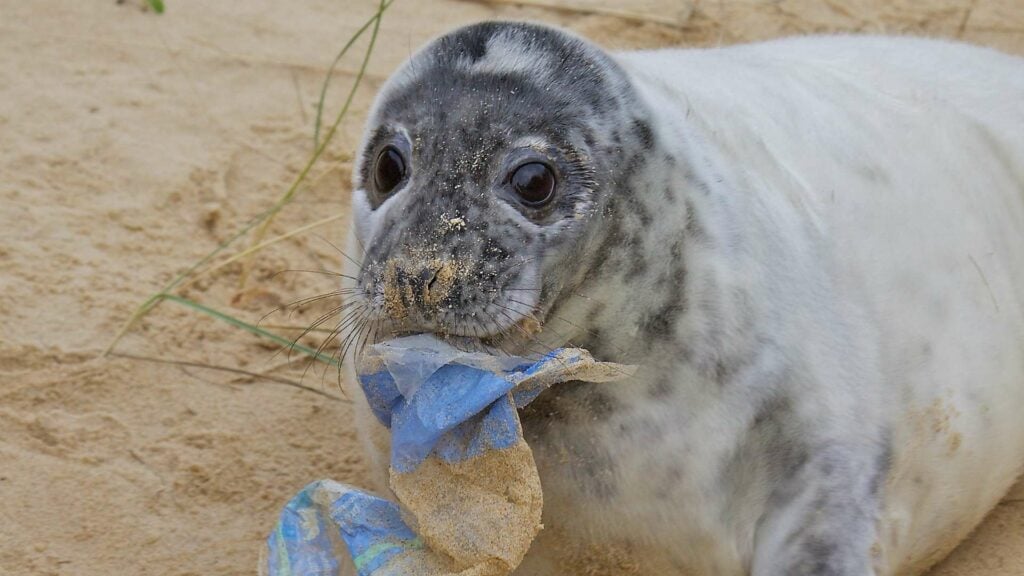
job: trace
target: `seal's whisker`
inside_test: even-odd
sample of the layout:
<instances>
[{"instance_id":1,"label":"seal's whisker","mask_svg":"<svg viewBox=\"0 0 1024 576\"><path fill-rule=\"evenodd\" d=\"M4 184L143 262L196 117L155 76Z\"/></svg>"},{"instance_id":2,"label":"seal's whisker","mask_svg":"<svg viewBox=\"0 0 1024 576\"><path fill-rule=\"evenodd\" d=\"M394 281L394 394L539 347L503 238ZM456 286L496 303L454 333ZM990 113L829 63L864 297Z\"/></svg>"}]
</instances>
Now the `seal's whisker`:
<instances>
[{"instance_id":1,"label":"seal's whisker","mask_svg":"<svg viewBox=\"0 0 1024 576\"><path fill-rule=\"evenodd\" d=\"M276 313L282 312L293 306L297 305L300 307L305 304L305 299L285 304L274 308L265 314L261 316L255 325L259 326L269 317ZM333 291L312 297L308 299L311 302L343 295L342 291ZM292 317L296 309L293 309L288 316L289 320Z\"/></svg>"},{"instance_id":2,"label":"seal's whisker","mask_svg":"<svg viewBox=\"0 0 1024 576\"><path fill-rule=\"evenodd\" d=\"M534 335L527 334L524 330L522 335L518 336L522 339L521 347L537 357L539 359L548 355L552 350L548 347ZM551 359L556 361L564 368L568 368L563 359L555 357ZM509 334L510 337L515 338L516 336ZM536 344L536 346L531 345Z\"/></svg>"},{"instance_id":3,"label":"seal's whisker","mask_svg":"<svg viewBox=\"0 0 1024 576\"><path fill-rule=\"evenodd\" d=\"M362 344L356 352L354 352L354 356L361 356L365 351L366 346L376 342L378 334L383 322L383 317L379 314L373 313L374 320L372 328L372 335L368 329L369 337L363 340ZM341 368L342 362L338 362L338 368L339 386L342 386L341 377Z\"/></svg>"},{"instance_id":4,"label":"seal's whisker","mask_svg":"<svg viewBox=\"0 0 1024 576\"><path fill-rule=\"evenodd\" d=\"M262 324L266 319L276 313L282 312L293 306L301 307L307 303L329 298L346 295L345 290L337 290L289 303L276 307L260 317L256 324L258 326ZM288 314L290 319L296 310L294 309Z\"/></svg>"},{"instance_id":5,"label":"seal's whisker","mask_svg":"<svg viewBox=\"0 0 1024 576\"><path fill-rule=\"evenodd\" d=\"M284 269L274 273L270 278L275 278L280 275L286 273L306 273L326 275L348 279L357 282L360 280L355 277L341 273L329 270L294 269Z\"/></svg>"},{"instance_id":6,"label":"seal's whisker","mask_svg":"<svg viewBox=\"0 0 1024 576\"><path fill-rule=\"evenodd\" d=\"M351 237L353 237L356 243L357 243L361 253L361 256L365 257L366 253L366 249L364 243L359 239L358 235L354 235Z\"/></svg>"},{"instance_id":7,"label":"seal's whisker","mask_svg":"<svg viewBox=\"0 0 1024 576\"><path fill-rule=\"evenodd\" d=\"M319 356L325 351L327 346L336 339L339 334L344 331L346 327L350 324L353 317L358 315L362 308L356 308L356 309L349 311L343 319L339 322L337 326L320 344L316 350L316 354ZM308 370L308 366L303 372L303 380Z\"/></svg>"},{"instance_id":8,"label":"seal's whisker","mask_svg":"<svg viewBox=\"0 0 1024 576\"><path fill-rule=\"evenodd\" d=\"M369 323L360 341L353 350L353 357L357 358L365 352L366 347L373 344L375 340L381 323L381 319L380 315L371 311L368 320Z\"/></svg>"},{"instance_id":9,"label":"seal's whisker","mask_svg":"<svg viewBox=\"0 0 1024 576\"><path fill-rule=\"evenodd\" d=\"M368 308L365 306L361 306L354 309L338 324L339 335L343 331L348 330L348 333L345 338L347 339L348 335L350 335L355 326L360 320Z\"/></svg>"},{"instance_id":10,"label":"seal's whisker","mask_svg":"<svg viewBox=\"0 0 1024 576\"><path fill-rule=\"evenodd\" d=\"M529 258L525 258L521 260L516 262L514 265L509 268L509 271L513 271L526 264L537 260L542 257L538 255L539 256L534 256Z\"/></svg>"},{"instance_id":11,"label":"seal's whisker","mask_svg":"<svg viewBox=\"0 0 1024 576\"><path fill-rule=\"evenodd\" d=\"M473 351L479 352L481 343L480 344L479 327L475 322L472 327L474 337L472 341L475 345L475 350Z\"/></svg>"},{"instance_id":12,"label":"seal's whisker","mask_svg":"<svg viewBox=\"0 0 1024 576\"><path fill-rule=\"evenodd\" d=\"M516 319L501 309L506 307L498 305L499 309L498 312L511 322L511 327L516 329L522 333L524 347L530 352L542 356L547 353L544 349L544 344L534 335L532 335L520 325ZM540 346L540 351L535 347L527 347L533 344ZM501 326L498 322L494 324Z\"/></svg>"},{"instance_id":13,"label":"seal's whisker","mask_svg":"<svg viewBox=\"0 0 1024 576\"><path fill-rule=\"evenodd\" d=\"M601 335L597 332L579 325L566 319L562 316L550 312L547 316L567 324L577 329L582 331L591 336L596 338ZM531 306L528 304L509 297L508 301L528 307ZM612 343L612 346L621 354L626 354L624 349Z\"/></svg>"},{"instance_id":14,"label":"seal's whisker","mask_svg":"<svg viewBox=\"0 0 1024 576\"><path fill-rule=\"evenodd\" d=\"M329 240L318 234L313 234L313 235L329 245L337 251L338 253L351 262L361 270L363 269L363 263L358 261L354 259Z\"/></svg>"},{"instance_id":15,"label":"seal's whisker","mask_svg":"<svg viewBox=\"0 0 1024 576\"><path fill-rule=\"evenodd\" d=\"M303 330L292 342L288 349L288 359L291 360L291 353L300 340L315 329L330 319L344 311L346 307L351 305L347 305L339 306L325 313ZM327 337L328 341L331 337L330 335ZM320 355L318 350L317 357Z\"/></svg>"},{"instance_id":16,"label":"seal's whisker","mask_svg":"<svg viewBox=\"0 0 1024 576\"><path fill-rule=\"evenodd\" d=\"M349 308L360 303L359 299L348 302L344 302L338 305L336 308L338 312ZM292 309L288 315L289 321L299 309ZM330 298L325 296L316 300L325 300Z\"/></svg>"},{"instance_id":17,"label":"seal's whisker","mask_svg":"<svg viewBox=\"0 0 1024 576\"><path fill-rule=\"evenodd\" d=\"M542 356L548 353L550 346L541 340L537 334L531 336L530 342L538 344L544 352L538 353ZM563 335L549 326L544 329L551 331L559 340L563 341L570 346L575 348L578 347ZM522 314L522 312L516 310L502 305L497 305L498 307L518 314ZM503 312L502 313L511 320L512 319L507 313ZM558 360L562 363L563 367L567 367L562 360ZM518 327L518 323L514 324ZM527 333L524 329L523 333Z\"/></svg>"},{"instance_id":18,"label":"seal's whisker","mask_svg":"<svg viewBox=\"0 0 1024 576\"><path fill-rule=\"evenodd\" d=\"M508 356L512 356L511 352L506 351L504 347L506 342L514 339L514 334L502 329L501 324L493 314L489 313L485 313L489 323L494 325L494 330L490 338L500 350L504 351ZM512 340L511 344L516 347L516 343Z\"/></svg>"},{"instance_id":19,"label":"seal's whisker","mask_svg":"<svg viewBox=\"0 0 1024 576\"><path fill-rule=\"evenodd\" d=\"M342 291L333 291L331 292L309 297L288 304L283 308L289 309L288 318L291 319L296 313L306 306L321 301L331 299L337 297L348 296L352 294L347 294ZM359 302L359 300L354 300L352 301L341 305L349 305Z\"/></svg>"},{"instance_id":20,"label":"seal's whisker","mask_svg":"<svg viewBox=\"0 0 1024 576\"><path fill-rule=\"evenodd\" d=\"M544 330L551 331L559 340L564 342L567 345L574 348L585 348L574 343L572 340L550 326L550 324L545 324ZM611 368L625 376L629 376L630 374L614 366ZM612 344L621 354L625 355L625 352L619 347ZM537 341L542 347L547 348L545 344L537 338L535 337ZM505 307L504 308L513 312L518 312L511 308ZM588 331L586 329L580 328L585 331ZM596 334L591 331L591 334ZM529 305L523 304L525 306Z\"/></svg>"},{"instance_id":21,"label":"seal's whisker","mask_svg":"<svg viewBox=\"0 0 1024 576\"><path fill-rule=\"evenodd\" d=\"M343 340L339 349L339 363L343 363L350 348L357 339L364 328L369 313L368 309L364 308L361 313L358 319L353 325L345 339Z\"/></svg>"},{"instance_id":22,"label":"seal's whisker","mask_svg":"<svg viewBox=\"0 0 1024 576\"><path fill-rule=\"evenodd\" d=\"M325 351L328 344L334 340L338 334L340 329L340 326L334 329L317 347L316 352L319 355ZM323 379L326 375L326 366L321 375L321 387L323 384ZM303 372L302 377L304 379L308 371L309 367L308 364L306 368ZM333 353L330 358L334 359Z\"/></svg>"},{"instance_id":23,"label":"seal's whisker","mask_svg":"<svg viewBox=\"0 0 1024 576\"><path fill-rule=\"evenodd\" d=\"M367 310L362 314L360 319L355 328L351 331L348 339L348 343L339 349L338 364L343 364L348 356L349 351L359 347L359 342L366 334L366 329L371 319L371 312Z\"/></svg>"},{"instance_id":24,"label":"seal's whisker","mask_svg":"<svg viewBox=\"0 0 1024 576\"><path fill-rule=\"evenodd\" d=\"M293 346L302 338L309 334L313 330L317 328L331 318L339 314L345 310L346 306L350 306L351 304L341 305L331 309L316 319L301 332L293 341L292 346Z\"/></svg>"},{"instance_id":25,"label":"seal's whisker","mask_svg":"<svg viewBox=\"0 0 1024 576\"><path fill-rule=\"evenodd\" d=\"M373 325L370 331L368 331L368 338L363 343L357 354L360 355L364 354L366 347L375 344L378 336L379 328L381 327L382 319L379 314L374 314L374 320Z\"/></svg>"},{"instance_id":26,"label":"seal's whisker","mask_svg":"<svg viewBox=\"0 0 1024 576\"><path fill-rule=\"evenodd\" d=\"M515 291L520 292L543 292L544 288L541 287L537 288L527 288L523 287L519 288L515 287L509 288L504 287L493 292L498 292L505 291L510 292ZM591 297L573 290L566 289L566 293L590 301L595 299Z\"/></svg>"},{"instance_id":27,"label":"seal's whisker","mask_svg":"<svg viewBox=\"0 0 1024 576\"><path fill-rule=\"evenodd\" d=\"M353 352L353 355L356 356L361 355L367 344L368 340L370 336L370 331L369 326L362 335ZM379 318L371 310L371 314L368 320L372 320L374 323L379 322Z\"/></svg>"},{"instance_id":28,"label":"seal's whisker","mask_svg":"<svg viewBox=\"0 0 1024 576\"><path fill-rule=\"evenodd\" d=\"M468 322L467 320L466 324L472 332L472 338L466 341L466 346L472 349L470 351L475 353L484 351L484 345L480 331L480 327L479 322Z\"/></svg>"}]
</instances>

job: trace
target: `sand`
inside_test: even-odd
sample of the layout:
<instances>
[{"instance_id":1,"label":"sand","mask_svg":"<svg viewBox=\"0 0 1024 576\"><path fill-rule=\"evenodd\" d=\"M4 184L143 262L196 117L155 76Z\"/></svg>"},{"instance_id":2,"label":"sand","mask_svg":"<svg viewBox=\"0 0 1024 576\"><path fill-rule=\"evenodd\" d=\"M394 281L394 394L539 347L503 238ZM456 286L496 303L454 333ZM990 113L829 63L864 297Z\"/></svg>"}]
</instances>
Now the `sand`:
<instances>
[{"instance_id":1,"label":"sand","mask_svg":"<svg viewBox=\"0 0 1024 576\"><path fill-rule=\"evenodd\" d=\"M219 2L168 0L165 15L143 12L138 1L0 0L0 573L15 575L211 575L255 573L264 539L286 500L312 479L326 478L366 486L369 477L356 444L350 404L278 382L205 369L98 356L133 307L281 194L310 152L314 104L320 81L337 48L372 11L372 0L327 0ZM274 235L346 210L351 151L373 93L388 73L426 39L456 25L487 18L532 18L563 24L613 47L727 43L794 33L840 30L916 33L959 37L1024 54L1024 4L1017 0L716 1L691 6L672 0L619 1L570 0L604 14L511 6L503 2L399 0L382 26L381 44L347 121L312 182L271 228ZM237 264L187 290L187 295L253 322L282 302L332 290L331 277L300 273L274 274L288 268L340 268L341 257L326 241L343 242L344 224L336 222L268 250L252 262L244 289ZM226 366L298 382L305 366L250 336L172 303L164 303L118 346L118 352ZM932 573L937 576L1024 575L1024 488L1018 487L968 542ZM316 390L338 395L334 374L313 368L302 382ZM315 306L302 314L270 316L270 324L307 325L326 308ZM330 99L334 111L358 61L345 60Z\"/></svg>"},{"instance_id":2,"label":"sand","mask_svg":"<svg viewBox=\"0 0 1024 576\"><path fill-rule=\"evenodd\" d=\"M507 576L522 560L542 526L541 519L543 500L540 480L531 450L522 438L508 449L490 451L465 462L449 463L435 457L428 458L415 471L404 474L391 470L390 485L428 550L416 551L451 561L446 570L422 570L405 576L445 576L466 571L478 576Z\"/></svg>"}]
</instances>

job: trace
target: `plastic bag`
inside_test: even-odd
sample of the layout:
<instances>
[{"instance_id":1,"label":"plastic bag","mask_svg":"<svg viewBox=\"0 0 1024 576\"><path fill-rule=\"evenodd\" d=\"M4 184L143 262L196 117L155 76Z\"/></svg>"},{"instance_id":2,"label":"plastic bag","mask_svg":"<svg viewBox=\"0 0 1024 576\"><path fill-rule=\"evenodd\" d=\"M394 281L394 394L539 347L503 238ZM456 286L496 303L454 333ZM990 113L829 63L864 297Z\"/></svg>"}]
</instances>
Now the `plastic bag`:
<instances>
[{"instance_id":1,"label":"plastic bag","mask_svg":"<svg viewBox=\"0 0 1024 576\"><path fill-rule=\"evenodd\" d=\"M517 411L553 384L569 381L610 382L632 376L633 367L597 362L582 349L559 349L537 360L462 351L429 335L416 335L371 346L358 365L360 384L376 417L391 430L391 486L402 506L348 486L325 480L310 484L288 503L268 541L270 575L339 575L341 556L349 553L360 576L421 575L501 576L509 573L519 564L541 526L542 493L531 451L524 441Z\"/></svg>"}]
</instances>

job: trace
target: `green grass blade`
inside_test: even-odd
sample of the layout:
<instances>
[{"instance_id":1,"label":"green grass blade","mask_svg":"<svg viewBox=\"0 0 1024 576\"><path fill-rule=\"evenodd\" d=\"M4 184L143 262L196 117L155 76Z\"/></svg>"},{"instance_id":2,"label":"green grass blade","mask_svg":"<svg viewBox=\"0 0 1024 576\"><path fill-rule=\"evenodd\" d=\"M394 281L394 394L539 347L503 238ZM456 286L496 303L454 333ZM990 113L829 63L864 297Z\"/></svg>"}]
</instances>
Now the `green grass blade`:
<instances>
[{"instance_id":1,"label":"green grass blade","mask_svg":"<svg viewBox=\"0 0 1024 576\"><path fill-rule=\"evenodd\" d=\"M107 356L133 325L161 302L167 294L197 270L206 264L236 241L262 222L270 213L269 209L247 222L248 223L227 239L219 244L216 248L197 261L184 271L176 276L159 292L151 296L133 311L131 315L120 327L111 342L104 351L102 356Z\"/></svg>"},{"instance_id":2,"label":"green grass blade","mask_svg":"<svg viewBox=\"0 0 1024 576\"><path fill-rule=\"evenodd\" d=\"M336 133L341 122L346 115L354 99L356 93L365 75L367 67L378 37L380 24L384 12L389 4L385 0L381 0L376 15L373 19L373 28L366 52L352 86L341 109L330 126L323 140L313 153L311 157L289 189L271 209L270 213L262 224L258 236L257 241L279 211L290 202L313 166L326 149Z\"/></svg>"},{"instance_id":3,"label":"green grass blade","mask_svg":"<svg viewBox=\"0 0 1024 576\"><path fill-rule=\"evenodd\" d=\"M322 354L307 346L300 344L258 327L189 299L170 294L164 294L163 299L175 302L261 337L266 338L288 348L298 351L324 363L334 366L338 366L338 361L332 357Z\"/></svg>"},{"instance_id":4,"label":"green grass blade","mask_svg":"<svg viewBox=\"0 0 1024 576\"><path fill-rule=\"evenodd\" d=\"M366 71L367 66L379 33L380 22L386 9L392 4L394 0L381 0L374 16L357 32L357 36L365 32L366 28L372 23L373 29L369 45L358 73L344 105L334 120L323 141L315 149L311 157L284 195L272 206L252 219L244 226L214 249L171 280L162 290L151 296L135 309L130 316L120 327L110 343L100 355L105 356L109 354L132 327L138 321L164 300L171 296L170 292L242 237L258 226L256 244L260 241L264 232L276 214L291 201L298 189L330 142L347 112ZM317 129L319 130L323 100L326 89L326 83L318 107ZM351 39L345 49L355 41Z\"/></svg>"},{"instance_id":5,"label":"green grass blade","mask_svg":"<svg viewBox=\"0 0 1024 576\"><path fill-rule=\"evenodd\" d=\"M348 399L324 391L289 379L264 373L253 372L238 368L227 366L222 366L203 363L138 355L122 353L112 353L111 356L146 362L219 371L284 385L303 390L338 401L349 403Z\"/></svg>"},{"instance_id":6,"label":"green grass blade","mask_svg":"<svg viewBox=\"0 0 1024 576\"><path fill-rule=\"evenodd\" d=\"M347 42L339 52L329 67L321 88L320 94L317 105L316 115L314 129L314 150L319 146L319 137L322 124L322 116L328 88L334 71L348 51L369 27L377 21L380 16L395 0L388 0L375 15L366 21Z\"/></svg>"},{"instance_id":7,"label":"green grass blade","mask_svg":"<svg viewBox=\"0 0 1024 576\"><path fill-rule=\"evenodd\" d=\"M152 10L158 14L162 14L165 10L165 6L163 0L147 0L147 4Z\"/></svg>"}]
</instances>

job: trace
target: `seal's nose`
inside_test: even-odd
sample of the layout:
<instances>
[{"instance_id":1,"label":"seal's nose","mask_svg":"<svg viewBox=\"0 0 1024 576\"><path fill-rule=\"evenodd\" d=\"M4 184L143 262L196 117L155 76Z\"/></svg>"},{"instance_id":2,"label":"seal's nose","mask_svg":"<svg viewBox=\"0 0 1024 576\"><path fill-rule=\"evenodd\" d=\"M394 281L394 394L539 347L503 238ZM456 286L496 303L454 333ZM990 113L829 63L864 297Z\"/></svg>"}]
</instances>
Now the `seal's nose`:
<instances>
[{"instance_id":1,"label":"seal's nose","mask_svg":"<svg viewBox=\"0 0 1024 576\"><path fill-rule=\"evenodd\" d=\"M443 282L445 266L439 259L426 262L392 262L387 266L384 278L384 291L385 301L389 314L396 318L405 318L413 309L426 314L430 308L436 307L451 288L450 282Z\"/></svg>"}]
</instances>

